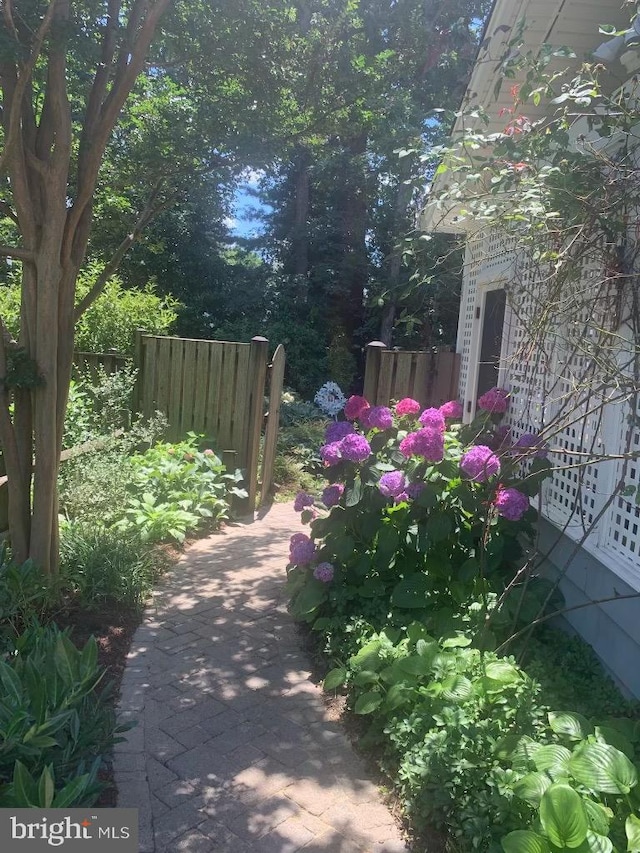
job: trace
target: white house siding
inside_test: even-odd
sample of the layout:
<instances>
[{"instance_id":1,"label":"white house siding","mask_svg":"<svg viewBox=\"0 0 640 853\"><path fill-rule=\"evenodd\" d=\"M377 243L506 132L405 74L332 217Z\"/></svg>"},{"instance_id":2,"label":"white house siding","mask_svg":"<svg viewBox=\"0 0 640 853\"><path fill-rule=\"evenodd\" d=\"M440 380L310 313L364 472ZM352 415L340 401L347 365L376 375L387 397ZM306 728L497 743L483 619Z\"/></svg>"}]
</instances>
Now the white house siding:
<instances>
[{"instance_id":1,"label":"white house siding","mask_svg":"<svg viewBox=\"0 0 640 853\"><path fill-rule=\"evenodd\" d=\"M544 284L535 281L536 273L495 233L471 236L467 243L457 348L461 355L460 397L464 402L466 422L475 414L475 392L484 292L497 286L508 289L500 365L500 384L511 391L509 411L505 419L516 438L524 432L543 430L555 418L552 438L554 475L546 481L541 498L541 553L548 553L547 571L564 574L561 587L568 606L640 590L640 509L635 500L640 481L640 461L628 464L624 482L634 494L619 494L623 461L604 461L584 466L585 453L613 455L640 448L640 421L629 422L627 407L619 403L606 403L608 390L595 401L585 393L579 380L590 367L588 353L573 346L580 335L588 339L591 325L600 327L610 306L592 303L582 317L578 311L551 325L546 346L535 344L530 328L545 308ZM566 619L594 648L609 670L626 690L640 698L640 600L631 599L575 610ZM586 265L576 288L595 288L600 276L596 264ZM618 495L607 505L614 491Z\"/></svg>"}]
</instances>

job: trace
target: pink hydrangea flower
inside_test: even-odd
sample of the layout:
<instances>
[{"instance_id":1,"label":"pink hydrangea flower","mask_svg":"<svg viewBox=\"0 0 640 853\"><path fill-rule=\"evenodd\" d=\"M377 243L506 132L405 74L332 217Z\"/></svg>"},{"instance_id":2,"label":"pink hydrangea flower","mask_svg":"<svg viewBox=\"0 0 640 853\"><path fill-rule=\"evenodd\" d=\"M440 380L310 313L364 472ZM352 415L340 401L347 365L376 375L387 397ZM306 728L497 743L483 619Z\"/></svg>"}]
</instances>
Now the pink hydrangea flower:
<instances>
[{"instance_id":1,"label":"pink hydrangea flower","mask_svg":"<svg viewBox=\"0 0 640 853\"><path fill-rule=\"evenodd\" d=\"M370 408L370 405L364 397L354 395L350 397L345 405L344 410L345 417L349 420L352 421L360 418L365 411Z\"/></svg>"},{"instance_id":2,"label":"pink hydrangea flower","mask_svg":"<svg viewBox=\"0 0 640 853\"><path fill-rule=\"evenodd\" d=\"M404 398L397 403L395 407L395 411L398 416L415 416L420 412L421 406L419 402L411 398Z\"/></svg>"},{"instance_id":3,"label":"pink hydrangea flower","mask_svg":"<svg viewBox=\"0 0 640 853\"><path fill-rule=\"evenodd\" d=\"M325 431L325 443L330 444L339 441L347 435L354 432L354 429L352 424L346 421L336 421L328 424L328 425Z\"/></svg>"},{"instance_id":4,"label":"pink hydrangea flower","mask_svg":"<svg viewBox=\"0 0 640 853\"><path fill-rule=\"evenodd\" d=\"M318 580L325 583L329 583L333 580L334 574L334 569L333 565L327 562L323 562L316 566L313 571L313 576Z\"/></svg>"},{"instance_id":5,"label":"pink hydrangea flower","mask_svg":"<svg viewBox=\"0 0 640 853\"><path fill-rule=\"evenodd\" d=\"M406 437L402 439L399 445L399 450L407 459L414 455L414 451L415 437L417 433L409 433Z\"/></svg>"},{"instance_id":6,"label":"pink hydrangea flower","mask_svg":"<svg viewBox=\"0 0 640 853\"><path fill-rule=\"evenodd\" d=\"M354 433L343 438L339 444L341 454L343 458L354 462L362 462L368 458L371 453L371 448L367 440L364 436Z\"/></svg>"},{"instance_id":7,"label":"pink hydrangea flower","mask_svg":"<svg viewBox=\"0 0 640 853\"><path fill-rule=\"evenodd\" d=\"M499 514L505 518L512 521L519 521L529 508L529 499L525 494L514 488L505 488L499 487L494 504Z\"/></svg>"},{"instance_id":8,"label":"pink hydrangea flower","mask_svg":"<svg viewBox=\"0 0 640 853\"><path fill-rule=\"evenodd\" d=\"M290 563L297 565L305 565L311 562L314 558L316 549L313 541L307 536L301 533L293 534L290 540L290 548L289 559Z\"/></svg>"},{"instance_id":9,"label":"pink hydrangea flower","mask_svg":"<svg viewBox=\"0 0 640 853\"><path fill-rule=\"evenodd\" d=\"M307 507L313 506L314 502L314 498L310 495L304 492L299 492L296 496L294 503L294 511L298 512L302 512Z\"/></svg>"},{"instance_id":10,"label":"pink hydrangea flower","mask_svg":"<svg viewBox=\"0 0 640 853\"><path fill-rule=\"evenodd\" d=\"M327 508L331 508L339 503L341 497L344 492L345 486L342 484L337 483L328 486L323 490L321 500Z\"/></svg>"},{"instance_id":11,"label":"pink hydrangea flower","mask_svg":"<svg viewBox=\"0 0 640 853\"><path fill-rule=\"evenodd\" d=\"M390 409L384 406L377 406L369 409L364 413L361 422L365 425L366 418L366 426L369 430L375 428L381 430L390 429L393 425L393 417Z\"/></svg>"},{"instance_id":12,"label":"pink hydrangea flower","mask_svg":"<svg viewBox=\"0 0 640 853\"><path fill-rule=\"evenodd\" d=\"M391 471L383 474L379 480L378 487L381 493L386 497L397 497L405 491L407 484L406 477L402 471Z\"/></svg>"},{"instance_id":13,"label":"pink hydrangea flower","mask_svg":"<svg viewBox=\"0 0 640 853\"><path fill-rule=\"evenodd\" d=\"M325 465L330 466L338 464L342 460L341 442L333 442L320 447L320 456Z\"/></svg>"},{"instance_id":14,"label":"pink hydrangea flower","mask_svg":"<svg viewBox=\"0 0 640 853\"><path fill-rule=\"evenodd\" d=\"M491 413L502 413L506 412L508 404L508 392L495 386L477 399L477 407Z\"/></svg>"},{"instance_id":15,"label":"pink hydrangea flower","mask_svg":"<svg viewBox=\"0 0 640 853\"><path fill-rule=\"evenodd\" d=\"M443 414L438 408L429 408L424 410L420 416L419 421L422 426L437 430L444 432L445 428L445 419Z\"/></svg>"},{"instance_id":16,"label":"pink hydrangea flower","mask_svg":"<svg viewBox=\"0 0 640 853\"><path fill-rule=\"evenodd\" d=\"M443 404L439 409L445 419L461 419L463 415L463 406L458 400L452 400Z\"/></svg>"},{"instance_id":17,"label":"pink hydrangea flower","mask_svg":"<svg viewBox=\"0 0 640 853\"><path fill-rule=\"evenodd\" d=\"M461 469L466 476L477 482L483 482L500 472L500 462L498 458L488 446L484 445L478 445L469 449L463 456L460 463Z\"/></svg>"}]
</instances>

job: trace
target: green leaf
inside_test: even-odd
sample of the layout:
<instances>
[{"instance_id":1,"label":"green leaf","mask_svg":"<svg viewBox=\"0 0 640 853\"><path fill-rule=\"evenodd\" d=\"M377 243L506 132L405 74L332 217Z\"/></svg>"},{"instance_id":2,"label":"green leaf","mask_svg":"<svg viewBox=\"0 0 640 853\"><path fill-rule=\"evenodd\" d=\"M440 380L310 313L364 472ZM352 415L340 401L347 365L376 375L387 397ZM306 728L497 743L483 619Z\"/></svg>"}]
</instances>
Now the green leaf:
<instances>
[{"instance_id":1,"label":"green leaf","mask_svg":"<svg viewBox=\"0 0 640 853\"><path fill-rule=\"evenodd\" d=\"M453 529L453 523L450 515L443 512L434 512L427 521L426 526L429 538L434 542L439 542L447 538L451 533Z\"/></svg>"},{"instance_id":2,"label":"green leaf","mask_svg":"<svg viewBox=\"0 0 640 853\"><path fill-rule=\"evenodd\" d=\"M292 612L294 616L305 616L311 613L319 607L326 599L328 594L327 589L327 585L313 578L310 578L292 604Z\"/></svg>"},{"instance_id":3,"label":"green leaf","mask_svg":"<svg viewBox=\"0 0 640 853\"><path fill-rule=\"evenodd\" d=\"M76 805L80 805L79 801L84 793L89 779L89 775L85 774L75 778L65 786L62 790L58 792L52 804L52 808L67 808Z\"/></svg>"},{"instance_id":4,"label":"green leaf","mask_svg":"<svg viewBox=\"0 0 640 853\"><path fill-rule=\"evenodd\" d=\"M595 802L587 797L583 796L583 800L589 823L590 829L601 835L607 835L610 827L610 821L613 816L612 810L600 803Z\"/></svg>"},{"instance_id":5,"label":"green leaf","mask_svg":"<svg viewBox=\"0 0 640 853\"><path fill-rule=\"evenodd\" d=\"M370 670L360 670L354 678L354 684L361 687L378 683L380 678L377 672Z\"/></svg>"},{"instance_id":6,"label":"green leaf","mask_svg":"<svg viewBox=\"0 0 640 853\"><path fill-rule=\"evenodd\" d=\"M543 746L538 750L533 758L534 763L538 771L542 772L546 771L555 780L558 776L568 776L568 767L571 756L571 752L564 746L557 744L549 744Z\"/></svg>"},{"instance_id":7,"label":"green leaf","mask_svg":"<svg viewBox=\"0 0 640 853\"><path fill-rule=\"evenodd\" d=\"M467 647L471 644L472 640L469 636L460 635L445 639L442 643L442 649L458 648L462 648Z\"/></svg>"},{"instance_id":8,"label":"green leaf","mask_svg":"<svg viewBox=\"0 0 640 853\"><path fill-rule=\"evenodd\" d=\"M463 701L471 696L473 692L473 683L467 678L459 674L452 674L442 681L442 695L451 701Z\"/></svg>"},{"instance_id":9,"label":"green leaf","mask_svg":"<svg viewBox=\"0 0 640 853\"><path fill-rule=\"evenodd\" d=\"M324 689L328 691L336 689L345 683L347 679L348 673L345 668L333 668L327 675L324 680L323 685Z\"/></svg>"},{"instance_id":10,"label":"green leaf","mask_svg":"<svg viewBox=\"0 0 640 853\"><path fill-rule=\"evenodd\" d=\"M575 848L580 846L586 838L588 829L588 822L586 812L580 796L570 785L560 783L551 785L545 792L541 798L539 814L542 828L553 845L562 848Z\"/></svg>"},{"instance_id":11,"label":"green leaf","mask_svg":"<svg viewBox=\"0 0 640 853\"><path fill-rule=\"evenodd\" d=\"M13 704L18 705L22 704L22 684L20 679L16 672L6 663L0 661L0 681L2 685L3 699L12 701Z\"/></svg>"},{"instance_id":12,"label":"green leaf","mask_svg":"<svg viewBox=\"0 0 640 853\"><path fill-rule=\"evenodd\" d=\"M65 636L61 634L57 638L54 650L54 663L57 671L65 684L69 686L73 684L76 678L77 667L75 658L77 654L76 650Z\"/></svg>"},{"instance_id":13,"label":"green leaf","mask_svg":"<svg viewBox=\"0 0 640 853\"><path fill-rule=\"evenodd\" d=\"M16 800L17 807L37 807L34 794L35 783L30 773L22 762L17 759L14 765L13 782L14 795Z\"/></svg>"},{"instance_id":14,"label":"green leaf","mask_svg":"<svg viewBox=\"0 0 640 853\"><path fill-rule=\"evenodd\" d=\"M352 507L358 504L362 496L362 483L359 477L354 480L352 487L348 489L345 494L345 502L347 507Z\"/></svg>"},{"instance_id":15,"label":"green leaf","mask_svg":"<svg viewBox=\"0 0 640 853\"><path fill-rule=\"evenodd\" d=\"M55 791L55 786L52 774L52 769L48 766L43 769L38 784L38 805L42 808L50 808L52 803Z\"/></svg>"},{"instance_id":16,"label":"green leaf","mask_svg":"<svg viewBox=\"0 0 640 853\"><path fill-rule=\"evenodd\" d=\"M594 791L609 793L626 794L638 783L637 770L625 754L611 745L600 743L583 743L576 748L569 763L570 772L577 781Z\"/></svg>"},{"instance_id":17,"label":"green leaf","mask_svg":"<svg viewBox=\"0 0 640 853\"><path fill-rule=\"evenodd\" d=\"M398 584L394 587L391 598L391 601L394 606L407 609L416 608L425 608L427 605L427 595L431 585L429 580L425 575L418 573L414 573L400 580Z\"/></svg>"},{"instance_id":18,"label":"green leaf","mask_svg":"<svg viewBox=\"0 0 640 853\"><path fill-rule=\"evenodd\" d=\"M552 783L551 779L547 774L539 772L534 772L526 775L516 782L513 786L513 791L516 796L537 807L540 803L542 796Z\"/></svg>"},{"instance_id":19,"label":"green leaf","mask_svg":"<svg viewBox=\"0 0 640 853\"><path fill-rule=\"evenodd\" d=\"M503 685L507 685L516 683L520 681L522 677L514 665L505 660L496 660L487 664L485 671L487 677Z\"/></svg>"},{"instance_id":20,"label":"green leaf","mask_svg":"<svg viewBox=\"0 0 640 853\"><path fill-rule=\"evenodd\" d=\"M589 830L585 840L577 849L577 853L612 853L613 849L613 845L609 838L607 837Z\"/></svg>"},{"instance_id":21,"label":"green leaf","mask_svg":"<svg viewBox=\"0 0 640 853\"><path fill-rule=\"evenodd\" d=\"M549 853L550 849L546 839L532 831L526 830L515 830L501 839L501 844L505 853Z\"/></svg>"},{"instance_id":22,"label":"green leaf","mask_svg":"<svg viewBox=\"0 0 640 853\"><path fill-rule=\"evenodd\" d=\"M370 691L361 695L357 700L354 707L354 713L362 715L366 715L371 713L379 707L383 700L383 698L379 692L375 691Z\"/></svg>"},{"instance_id":23,"label":"green leaf","mask_svg":"<svg viewBox=\"0 0 640 853\"><path fill-rule=\"evenodd\" d=\"M570 712L557 712L551 711L548 715L550 726L553 732L566 736L571 740L583 740L591 733L592 728L587 719L578 713Z\"/></svg>"},{"instance_id":24,"label":"green leaf","mask_svg":"<svg viewBox=\"0 0 640 853\"><path fill-rule=\"evenodd\" d=\"M636 815L630 814L625 821L625 831L627 839L627 849L628 853L640 853L640 819Z\"/></svg>"},{"instance_id":25,"label":"green leaf","mask_svg":"<svg viewBox=\"0 0 640 853\"><path fill-rule=\"evenodd\" d=\"M351 667L355 669L365 669L377 670L382 664L379 654L382 644L380 640L376 638L368 642L359 650L357 654L351 657L349 661Z\"/></svg>"}]
</instances>

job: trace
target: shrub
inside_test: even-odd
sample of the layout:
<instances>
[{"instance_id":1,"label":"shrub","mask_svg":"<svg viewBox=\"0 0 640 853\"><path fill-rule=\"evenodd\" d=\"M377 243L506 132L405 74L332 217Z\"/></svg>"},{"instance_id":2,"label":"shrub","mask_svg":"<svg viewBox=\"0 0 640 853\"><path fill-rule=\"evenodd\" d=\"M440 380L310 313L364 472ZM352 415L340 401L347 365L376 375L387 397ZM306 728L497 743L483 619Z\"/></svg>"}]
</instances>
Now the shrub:
<instances>
[{"instance_id":1,"label":"shrub","mask_svg":"<svg viewBox=\"0 0 640 853\"><path fill-rule=\"evenodd\" d=\"M66 588L78 598L80 605L89 610L98 610L107 603L114 600L133 609L142 609L152 589L154 581L160 572L159 557L151 552L136 535L123 536L121 531L78 522L64 525L61 535L60 556L61 560L60 573Z\"/></svg>"},{"instance_id":2,"label":"shrub","mask_svg":"<svg viewBox=\"0 0 640 853\"><path fill-rule=\"evenodd\" d=\"M241 472L227 473L223 464L211 449L198 450L199 437L191 432L186 440L177 444L158 443L143 453L133 455L129 461L131 474L128 484L130 493L120 520L115 524L119 531L135 531L143 542L154 542L169 538L182 542L188 530L195 530L204 520L214 525L227 518L232 497L244 498L248 494L237 485L242 478Z\"/></svg>"},{"instance_id":3,"label":"shrub","mask_svg":"<svg viewBox=\"0 0 640 853\"><path fill-rule=\"evenodd\" d=\"M77 350L91 352L105 352L112 349L124 354L132 355L136 328L142 328L152 334L167 334L176 320L179 303L170 296L158 296L154 283L149 283L144 289L126 288L119 277L113 275L101 294L75 325L75 346ZM19 331L20 313L20 281L15 275L10 275L8 285L0 287L0 312L7 327L12 334L17 335ZM101 264L91 263L81 272L77 284L77 295L78 301L88 293L102 269Z\"/></svg>"},{"instance_id":4,"label":"shrub","mask_svg":"<svg viewBox=\"0 0 640 853\"><path fill-rule=\"evenodd\" d=\"M0 730L4 733L0 749L0 779L5 786L0 793L0 806L43 805L48 799L62 805L88 805L96 801L101 788L97 775L103 756L109 752L118 731L113 710L108 703L110 688L101 686L104 672L97 664L97 645L92 638L81 651L76 649L67 636L53 625L44 627L34 623L15 640L15 650L7 662L0 662L0 681L3 687L0 702ZM36 780L43 785L43 790L35 788Z\"/></svg>"},{"instance_id":5,"label":"shrub","mask_svg":"<svg viewBox=\"0 0 640 853\"><path fill-rule=\"evenodd\" d=\"M524 561L522 539L532 535L536 513L527 501L551 469L546 459L534 458L537 448L503 448L498 455L485 443L473 444L469 441L494 442L495 416L484 414L472 428L461 428L436 409L404 414L406 406L399 404L399 414L382 407L371 408L363 398L351 398L344 412L355 421L320 450L328 480L342 488L341 496L326 516L316 518L314 510L306 510L301 518L311 524L309 550L302 563L293 553L288 572L292 614L311 623L326 619L341 625L353 618L363 618L377 631L419 619L439 637L462 624L462 616L473 602L481 602L485 617ZM325 561L336 569L330 584L314 577L314 566ZM483 624L482 644L489 647L495 640ZM326 632L329 623L321 621L317 627ZM327 437L334 438L336 431L331 425Z\"/></svg>"},{"instance_id":6,"label":"shrub","mask_svg":"<svg viewBox=\"0 0 640 853\"><path fill-rule=\"evenodd\" d=\"M20 635L32 621L41 619L57 600L59 584L50 577L46 577L31 560L17 565L10 557L7 547L3 545L0 551L0 655L13 648L16 637Z\"/></svg>"}]
</instances>

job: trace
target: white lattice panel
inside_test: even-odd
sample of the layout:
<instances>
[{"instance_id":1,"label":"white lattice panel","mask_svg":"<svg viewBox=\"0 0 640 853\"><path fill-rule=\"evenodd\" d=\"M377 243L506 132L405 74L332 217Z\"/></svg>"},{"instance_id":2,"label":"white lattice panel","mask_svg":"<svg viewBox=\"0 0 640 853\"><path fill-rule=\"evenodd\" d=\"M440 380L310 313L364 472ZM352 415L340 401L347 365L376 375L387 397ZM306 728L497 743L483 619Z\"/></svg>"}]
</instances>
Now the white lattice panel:
<instances>
[{"instance_id":1,"label":"white lattice panel","mask_svg":"<svg viewBox=\"0 0 640 853\"><path fill-rule=\"evenodd\" d=\"M459 391L462 399L466 398L469 378L474 329L478 276L482 266L483 249L485 240L480 233L469 238L466 245L465 258L457 348L461 356L459 379Z\"/></svg>"}]
</instances>

